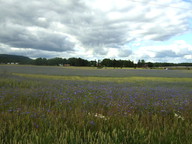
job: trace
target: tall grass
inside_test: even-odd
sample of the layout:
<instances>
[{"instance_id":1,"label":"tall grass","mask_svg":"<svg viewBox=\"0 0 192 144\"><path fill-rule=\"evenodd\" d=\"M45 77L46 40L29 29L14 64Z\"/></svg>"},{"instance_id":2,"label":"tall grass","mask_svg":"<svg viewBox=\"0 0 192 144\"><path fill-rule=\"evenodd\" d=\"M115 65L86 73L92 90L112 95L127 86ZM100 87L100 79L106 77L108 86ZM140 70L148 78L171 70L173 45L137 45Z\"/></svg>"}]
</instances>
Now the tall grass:
<instances>
[{"instance_id":1,"label":"tall grass","mask_svg":"<svg viewBox=\"0 0 192 144\"><path fill-rule=\"evenodd\" d=\"M171 81L171 88L166 81L160 81L156 80L155 83L161 85L154 85L151 80L145 81L141 84L137 81L127 81L123 83L115 83L112 81L104 82L106 81L86 81L50 79L49 77L43 79L39 78L18 76L10 75L10 77L1 77L0 82L0 143L5 144L19 144L34 143L47 144L51 143L60 144L82 144L99 144L103 143L116 144L152 144L156 143L190 144L192 141L191 133L192 135L192 90L189 86L189 81L182 82L188 86L182 87L177 82Z\"/></svg>"}]
</instances>

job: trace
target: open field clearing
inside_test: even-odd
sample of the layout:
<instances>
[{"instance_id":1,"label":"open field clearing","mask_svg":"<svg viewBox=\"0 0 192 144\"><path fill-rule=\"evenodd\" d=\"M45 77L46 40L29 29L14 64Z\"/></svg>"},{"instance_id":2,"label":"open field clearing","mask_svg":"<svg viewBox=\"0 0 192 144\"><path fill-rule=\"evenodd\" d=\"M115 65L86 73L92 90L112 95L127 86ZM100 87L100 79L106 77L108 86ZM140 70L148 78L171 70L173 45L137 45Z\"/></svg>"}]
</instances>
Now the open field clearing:
<instances>
[{"instance_id":1,"label":"open field clearing","mask_svg":"<svg viewBox=\"0 0 192 144\"><path fill-rule=\"evenodd\" d=\"M122 69L116 69L110 68L98 69L94 67L89 67L91 68L85 67L86 68L80 67L65 67L45 66L29 66L11 65L0 65L0 72L20 73L29 74L51 75L62 76L77 76L103 77L150 77L167 77L172 78L170 77L177 78L192 78L192 70L164 70L136 69L126 69L128 68Z\"/></svg>"},{"instance_id":2,"label":"open field clearing","mask_svg":"<svg viewBox=\"0 0 192 144\"><path fill-rule=\"evenodd\" d=\"M152 144L156 143L175 144L191 144L192 142L192 83L192 70L170 70L118 69L74 68L52 67L24 66L0 66L0 143L5 144L9 143L14 144L38 143L47 144L52 143L59 144L101 144L105 143L114 144Z\"/></svg>"}]
</instances>

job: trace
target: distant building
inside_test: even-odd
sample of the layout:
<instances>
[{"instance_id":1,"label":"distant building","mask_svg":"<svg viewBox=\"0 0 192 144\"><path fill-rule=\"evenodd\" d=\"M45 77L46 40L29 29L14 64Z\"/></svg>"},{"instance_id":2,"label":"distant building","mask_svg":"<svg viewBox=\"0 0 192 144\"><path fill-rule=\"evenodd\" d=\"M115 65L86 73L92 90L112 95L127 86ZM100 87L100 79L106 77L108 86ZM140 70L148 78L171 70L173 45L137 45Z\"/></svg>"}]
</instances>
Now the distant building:
<instances>
[{"instance_id":1,"label":"distant building","mask_svg":"<svg viewBox=\"0 0 192 144\"><path fill-rule=\"evenodd\" d=\"M69 65L71 64L65 64L62 66L67 67L71 66Z\"/></svg>"},{"instance_id":2,"label":"distant building","mask_svg":"<svg viewBox=\"0 0 192 144\"><path fill-rule=\"evenodd\" d=\"M16 64L20 64L17 62L9 62L11 63L6 63L9 64L13 65Z\"/></svg>"}]
</instances>

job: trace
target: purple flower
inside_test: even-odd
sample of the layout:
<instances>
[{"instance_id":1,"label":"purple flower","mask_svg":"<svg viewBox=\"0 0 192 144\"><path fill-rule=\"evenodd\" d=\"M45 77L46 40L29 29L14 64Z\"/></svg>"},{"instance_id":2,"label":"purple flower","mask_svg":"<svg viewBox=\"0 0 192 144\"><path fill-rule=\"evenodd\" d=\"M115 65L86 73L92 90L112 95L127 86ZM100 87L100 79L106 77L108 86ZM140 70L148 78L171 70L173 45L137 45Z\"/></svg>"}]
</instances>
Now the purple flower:
<instances>
[{"instance_id":1,"label":"purple flower","mask_svg":"<svg viewBox=\"0 0 192 144\"><path fill-rule=\"evenodd\" d=\"M95 122L94 121L90 121L89 124L94 125L95 125Z\"/></svg>"}]
</instances>

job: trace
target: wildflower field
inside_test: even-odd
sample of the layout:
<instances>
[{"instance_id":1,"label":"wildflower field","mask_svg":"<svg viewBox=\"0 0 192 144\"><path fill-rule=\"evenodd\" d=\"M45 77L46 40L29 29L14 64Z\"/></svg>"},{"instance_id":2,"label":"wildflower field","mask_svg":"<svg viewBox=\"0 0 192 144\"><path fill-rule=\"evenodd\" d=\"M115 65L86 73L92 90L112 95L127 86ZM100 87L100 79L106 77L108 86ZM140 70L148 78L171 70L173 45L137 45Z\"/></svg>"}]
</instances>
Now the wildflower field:
<instances>
[{"instance_id":1,"label":"wildflower field","mask_svg":"<svg viewBox=\"0 0 192 144\"><path fill-rule=\"evenodd\" d=\"M188 144L192 144L192 70L167 70L117 69L77 68L49 67L27 66L6 66L0 65L0 143L5 144L99 144Z\"/></svg>"}]
</instances>

